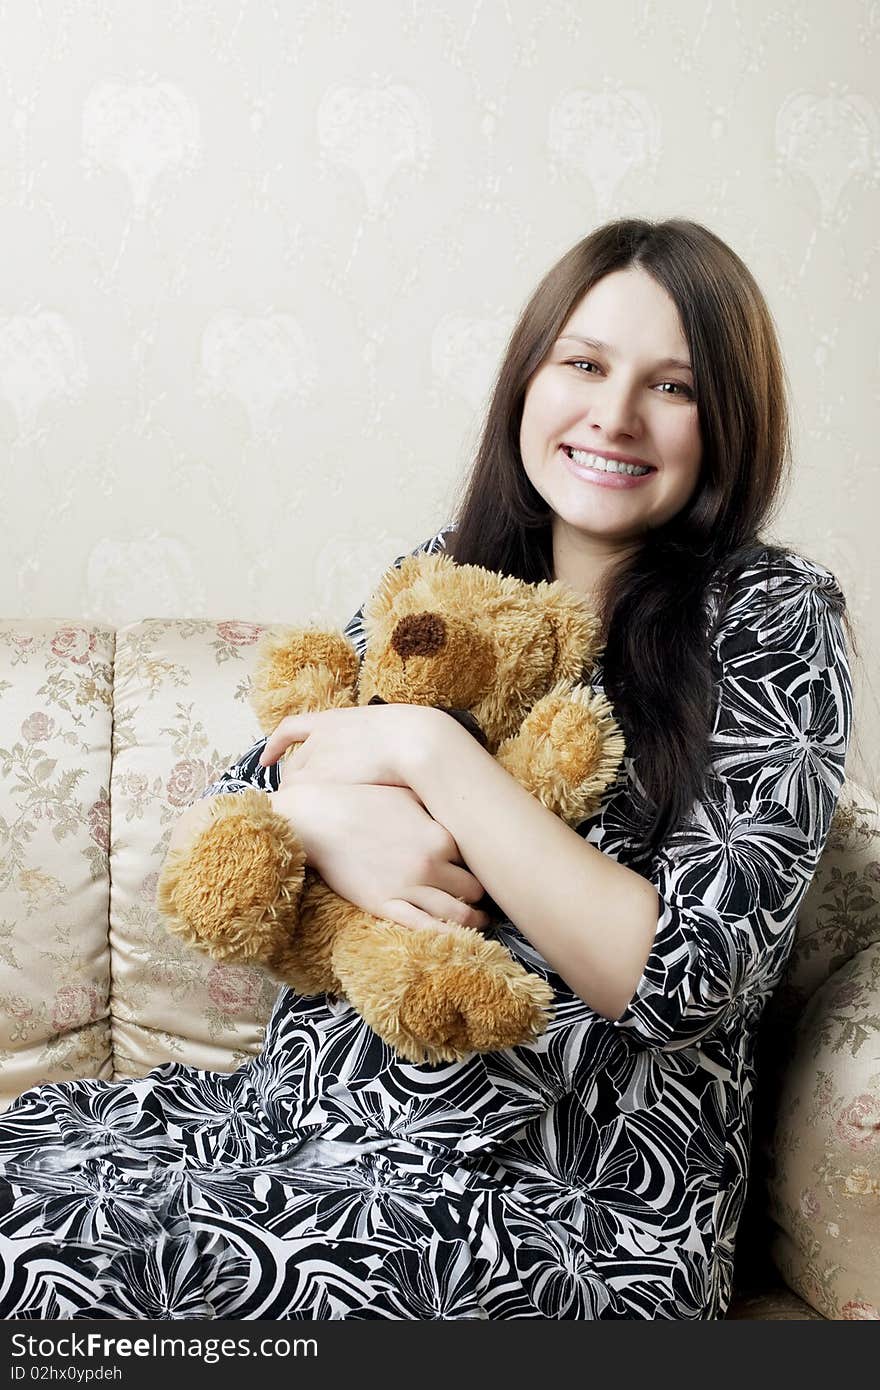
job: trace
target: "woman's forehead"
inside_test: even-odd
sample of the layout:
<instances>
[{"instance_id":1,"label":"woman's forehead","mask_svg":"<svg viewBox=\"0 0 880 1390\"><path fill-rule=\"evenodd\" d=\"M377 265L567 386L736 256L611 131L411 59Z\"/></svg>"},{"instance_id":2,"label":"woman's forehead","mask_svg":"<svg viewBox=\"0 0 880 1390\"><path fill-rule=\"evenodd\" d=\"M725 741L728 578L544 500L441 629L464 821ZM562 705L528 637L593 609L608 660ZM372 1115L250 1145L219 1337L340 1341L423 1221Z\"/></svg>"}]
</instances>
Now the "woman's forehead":
<instances>
[{"instance_id":1,"label":"woman's forehead","mask_svg":"<svg viewBox=\"0 0 880 1390\"><path fill-rule=\"evenodd\" d=\"M576 304L561 328L558 337L602 352L611 358L636 351L651 356L655 365L690 368L690 356L677 308L667 291L647 273L630 269L609 274L590 287Z\"/></svg>"}]
</instances>

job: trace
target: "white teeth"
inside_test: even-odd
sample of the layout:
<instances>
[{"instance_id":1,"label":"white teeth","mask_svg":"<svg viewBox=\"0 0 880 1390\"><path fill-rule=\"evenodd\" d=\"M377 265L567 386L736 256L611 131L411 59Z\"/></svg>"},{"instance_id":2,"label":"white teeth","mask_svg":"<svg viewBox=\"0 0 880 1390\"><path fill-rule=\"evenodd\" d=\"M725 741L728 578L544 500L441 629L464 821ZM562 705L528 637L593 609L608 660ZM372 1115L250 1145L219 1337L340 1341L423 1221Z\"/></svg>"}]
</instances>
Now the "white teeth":
<instances>
[{"instance_id":1,"label":"white teeth","mask_svg":"<svg viewBox=\"0 0 880 1390\"><path fill-rule=\"evenodd\" d=\"M633 476L643 476L650 472L650 468L607 459L587 452L576 450L566 446L567 451L572 460L581 466L600 471L624 473Z\"/></svg>"}]
</instances>

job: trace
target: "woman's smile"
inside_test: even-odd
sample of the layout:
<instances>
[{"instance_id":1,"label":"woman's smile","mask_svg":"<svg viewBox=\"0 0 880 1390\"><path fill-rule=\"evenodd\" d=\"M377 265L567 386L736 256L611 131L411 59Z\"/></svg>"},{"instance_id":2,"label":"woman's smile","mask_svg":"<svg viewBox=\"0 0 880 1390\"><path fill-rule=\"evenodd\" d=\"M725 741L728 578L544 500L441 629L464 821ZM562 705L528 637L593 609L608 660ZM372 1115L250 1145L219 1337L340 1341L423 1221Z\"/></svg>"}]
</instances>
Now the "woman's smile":
<instances>
[{"instance_id":1,"label":"woman's smile","mask_svg":"<svg viewBox=\"0 0 880 1390\"><path fill-rule=\"evenodd\" d=\"M603 466L598 456L584 453L575 453L563 444L558 451L567 470L585 482L612 489L623 490L638 487L649 482L655 476L657 469L650 468L646 473L634 474L613 467Z\"/></svg>"}]
</instances>

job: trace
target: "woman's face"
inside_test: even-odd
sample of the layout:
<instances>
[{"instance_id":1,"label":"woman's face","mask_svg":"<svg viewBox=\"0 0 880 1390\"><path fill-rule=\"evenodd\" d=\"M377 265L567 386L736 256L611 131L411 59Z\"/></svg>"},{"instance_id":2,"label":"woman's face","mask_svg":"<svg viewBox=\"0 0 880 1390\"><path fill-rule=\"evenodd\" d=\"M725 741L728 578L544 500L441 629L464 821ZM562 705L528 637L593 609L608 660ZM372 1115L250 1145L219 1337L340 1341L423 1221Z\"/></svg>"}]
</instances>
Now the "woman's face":
<instances>
[{"instance_id":1,"label":"woman's face","mask_svg":"<svg viewBox=\"0 0 880 1390\"><path fill-rule=\"evenodd\" d=\"M562 529L566 548L613 554L673 517L688 501L698 480L702 450L688 349L675 305L665 290L645 271L632 267L607 274L581 298L547 357L527 386L520 432L521 455L528 478L554 512L554 541ZM615 459L650 468L643 477L601 470L603 463Z\"/></svg>"}]
</instances>

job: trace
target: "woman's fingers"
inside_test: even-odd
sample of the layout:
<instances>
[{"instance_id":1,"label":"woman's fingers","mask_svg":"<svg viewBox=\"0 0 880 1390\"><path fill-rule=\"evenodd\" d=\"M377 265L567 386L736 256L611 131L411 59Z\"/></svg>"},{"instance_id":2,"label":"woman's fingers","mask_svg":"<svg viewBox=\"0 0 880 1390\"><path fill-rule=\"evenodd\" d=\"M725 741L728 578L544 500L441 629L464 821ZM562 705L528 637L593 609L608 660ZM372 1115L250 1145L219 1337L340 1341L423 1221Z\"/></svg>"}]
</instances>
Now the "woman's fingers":
<instances>
[{"instance_id":1,"label":"woman's fingers","mask_svg":"<svg viewBox=\"0 0 880 1390\"><path fill-rule=\"evenodd\" d=\"M452 863L447 863L438 870L433 886L439 888L451 897L462 900L466 903L475 904L484 896L485 890L482 884L465 868Z\"/></svg>"},{"instance_id":2,"label":"woman's fingers","mask_svg":"<svg viewBox=\"0 0 880 1390\"><path fill-rule=\"evenodd\" d=\"M302 751L303 745L298 743L289 746L287 750L280 755L279 762L280 781L282 786L295 780L302 769L303 761Z\"/></svg>"},{"instance_id":3,"label":"woman's fingers","mask_svg":"<svg viewBox=\"0 0 880 1390\"><path fill-rule=\"evenodd\" d=\"M260 765L265 766L275 763L278 759L292 744L304 742L311 732L311 715L286 716L267 739L264 749L260 757Z\"/></svg>"},{"instance_id":4,"label":"woman's fingers","mask_svg":"<svg viewBox=\"0 0 880 1390\"><path fill-rule=\"evenodd\" d=\"M438 905L438 913L434 914L411 902L401 899L392 899L385 903L381 915L385 918L405 927L416 929L428 928L449 927L450 920L458 925L468 925L480 930L476 922L463 923L457 921L451 910L447 912L446 907L450 906L450 902ZM455 900L451 900L460 909L463 905Z\"/></svg>"},{"instance_id":5,"label":"woman's fingers","mask_svg":"<svg viewBox=\"0 0 880 1390\"><path fill-rule=\"evenodd\" d=\"M413 907L436 921L450 921L462 926L477 930L483 930L489 926L490 920L486 913L479 910L466 902L439 889L426 886L418 886L408 892L408 899Z\"/></svg>"},{"instance_id":6,"label":"woman's fingers","mask_svg":"<svg viewBox=\"0 0 880 1390\"><path fill-rule=\"evenodd\" d=\"M443 925L441 921L432 917L429 913L402 899L391 899L384 904L380 915L386 919L408 928L420 929L425 927L434 928Z\"/></svg>"}]
</instances>

